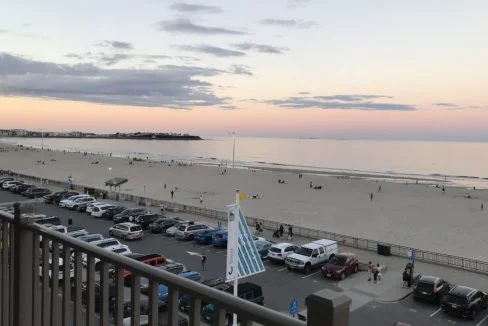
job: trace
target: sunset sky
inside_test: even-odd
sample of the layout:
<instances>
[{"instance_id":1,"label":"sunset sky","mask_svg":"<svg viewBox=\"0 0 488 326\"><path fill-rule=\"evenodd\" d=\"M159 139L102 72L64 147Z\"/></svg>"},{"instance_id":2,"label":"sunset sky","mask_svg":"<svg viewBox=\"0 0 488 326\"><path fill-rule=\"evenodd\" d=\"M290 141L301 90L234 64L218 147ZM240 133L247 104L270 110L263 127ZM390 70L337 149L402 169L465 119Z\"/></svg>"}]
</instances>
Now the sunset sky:
<instances>
[{"instance_id":1,"label":"sunset sky","mask_svg":"<svg viewBox=\"0 0 488 326\"><path fill-rule=\"evenodd\" d=\"M488 1L374 1L270 0L181 2L165 0L72 1L4 0L0 5L0 128L20 128L37 130L110 132L119 131L163 131L185 132L202 135L226 135L232 130L242 136L317 137L380 139L488 140Z\"/></svg>"}]
</instances>

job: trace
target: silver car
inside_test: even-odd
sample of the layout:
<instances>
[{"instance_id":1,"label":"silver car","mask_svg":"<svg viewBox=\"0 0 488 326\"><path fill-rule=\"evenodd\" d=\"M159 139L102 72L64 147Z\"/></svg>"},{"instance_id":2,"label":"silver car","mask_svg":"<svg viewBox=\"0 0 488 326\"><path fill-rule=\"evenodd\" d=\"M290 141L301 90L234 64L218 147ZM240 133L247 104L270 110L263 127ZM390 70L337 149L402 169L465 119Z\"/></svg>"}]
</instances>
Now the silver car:
<instances>
[{"instance_id":1,"label":"silver car","mask_svg":"<svg viewBox=\"0 0 488 326\"><path fill-rule=\"evenodd\" d=\"M142 239L143 235L143 231L140 225L128 222L124 222L126 223L120 223L115 225L109 229L109 235L119 237L125 240Z\"/></svg>"},{"instance_id":2,"label":"silver car","mask_svg":"<svg viewBox=\"0 0 488 326\"><path fill-rule=\"evenodd\" d=\"M200 231L206 230L211 228L205 225L201 224L189 224L187 225L183 225L179 226L177 232L176 230L175 236L177 239L188 240L193 240L196 233Z\"/></svg>"}]
</instances>

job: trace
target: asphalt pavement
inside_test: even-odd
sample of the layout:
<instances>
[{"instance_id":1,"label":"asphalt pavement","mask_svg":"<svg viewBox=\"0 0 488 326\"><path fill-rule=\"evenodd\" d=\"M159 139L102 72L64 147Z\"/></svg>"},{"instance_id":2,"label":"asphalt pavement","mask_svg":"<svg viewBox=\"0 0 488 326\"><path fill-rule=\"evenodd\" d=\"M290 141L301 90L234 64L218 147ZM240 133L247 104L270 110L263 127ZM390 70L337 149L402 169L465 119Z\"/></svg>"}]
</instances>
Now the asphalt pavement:
<instances>
[{"instance_id":1,"label":"asphalt pavement","mask_svg":"<svg viewBox=\"0 0 488 326\"><path fill-rule=\"evenodd\" d=\"M387 292L397 281L397 274L386 273L383 284L372 284L366 281L367 276L363 273L355 274L343 281L325 280L318 269L307 275L288 270L286 266L265 261L266 271L247 278L243 281L259 284L263 289L265 304L269 308L286 313L293 298L299 300L299 311L305 309L305 298L312 293L325 289L343 293L352 298L350 325L363 325L367 324L376 325L393 325L398 322L414 325L488 325L488 311L482 311L473 322L445 315L436 305L420 302L414 302L412 297L407 294L405 298L387 303L379 301L383 293ZM216 248L211 245L199 245L192 241L182 241L163 235L146 233L142 240L128 241L119 240L129 246L133 252L142 253L157 253L186 265L188 269L203 273L206 279L225 276L226 248ZM108 228L113 225L112 221L94 218L84 213L80 213L39 202L29 207L38 213L59 216L65 225L70 217L74 225L82 225L91 233L101 233L108 238ZM0 204L6 202L25 201L23 197L4 191L0 191ZM188 254L188 252L195 252L206 255L207 259L204 272L199 257ZM466 276L476 279L483 276L466 272L461 272ZM393 256L389 261L394 261Z\"/></svg>"}]
</instances>

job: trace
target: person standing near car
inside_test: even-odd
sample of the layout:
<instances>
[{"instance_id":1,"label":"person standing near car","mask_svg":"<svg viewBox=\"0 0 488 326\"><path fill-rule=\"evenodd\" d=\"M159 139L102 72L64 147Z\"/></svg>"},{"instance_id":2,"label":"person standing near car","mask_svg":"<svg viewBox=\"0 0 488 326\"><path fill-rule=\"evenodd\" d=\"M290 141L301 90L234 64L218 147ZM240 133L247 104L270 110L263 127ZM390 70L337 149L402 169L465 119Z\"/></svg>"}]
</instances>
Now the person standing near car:
<instances>
[{"instance_id":1,"label":"person standing near car","mask_svg":"<svg viewBox=\"0 0 488 326\"><path fill-rule=\"evenodd\" d=\"M203 255L201 256L202 272L205 271L205 265L206 259L207 259L205 255Z\"/></svg>"}]
</instances>

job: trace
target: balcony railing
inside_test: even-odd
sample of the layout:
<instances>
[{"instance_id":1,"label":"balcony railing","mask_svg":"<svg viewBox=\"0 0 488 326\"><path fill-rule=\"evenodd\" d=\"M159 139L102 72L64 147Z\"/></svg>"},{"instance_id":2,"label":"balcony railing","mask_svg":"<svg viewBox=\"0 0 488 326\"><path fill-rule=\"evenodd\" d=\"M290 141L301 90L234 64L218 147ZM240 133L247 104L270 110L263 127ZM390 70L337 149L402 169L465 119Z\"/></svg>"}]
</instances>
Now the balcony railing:
<instances>
[{"instance_id":1,"label":"balcony railing","mask_svg":"<svg viewBox=\"0 0 488 326\"><path fill-rule=\"evenodd\" d=\"M0 324L17 326L124 325L124 301L128 301L124 295L129 289L130 295L129 301L130 321L131 326L140 325L141 311L141 300L140 281L141 277L147 278L149 282L147 313L150 325L179 325L178 301L182 293L190 296L190 307L188 317L188 325L192 326L203 325L202 316L202 302L211 303L215 306L213 325L223 326L227 324L227 316L231 313L238 314L239 325L300 326L347 325L350 301L342 299L346 306L345 313L339 317L328 308L337 306L336 302L327 298L325 294L313 294L307 298L308 314L307 323L270 309L239 298L134 260L97 247L71 237L35 224L31 218L21 217L19 204L14 204L14 216L0 211L0 268L1 272L0 293ZM158 296L159 284L164 284L170 289L166 305L166 321L160 320L160 302ZM124 270L132 271L131 288L124 288ZM88 256L86 269L82 264L83 255ZM113 299L109 300L110 292L115 288ZM99 311L95 311L95 301L100 304ZM95 258L101 261L95 269ZM95 298L97 284L98 299Z\"/></svg>"}]
</instances>

